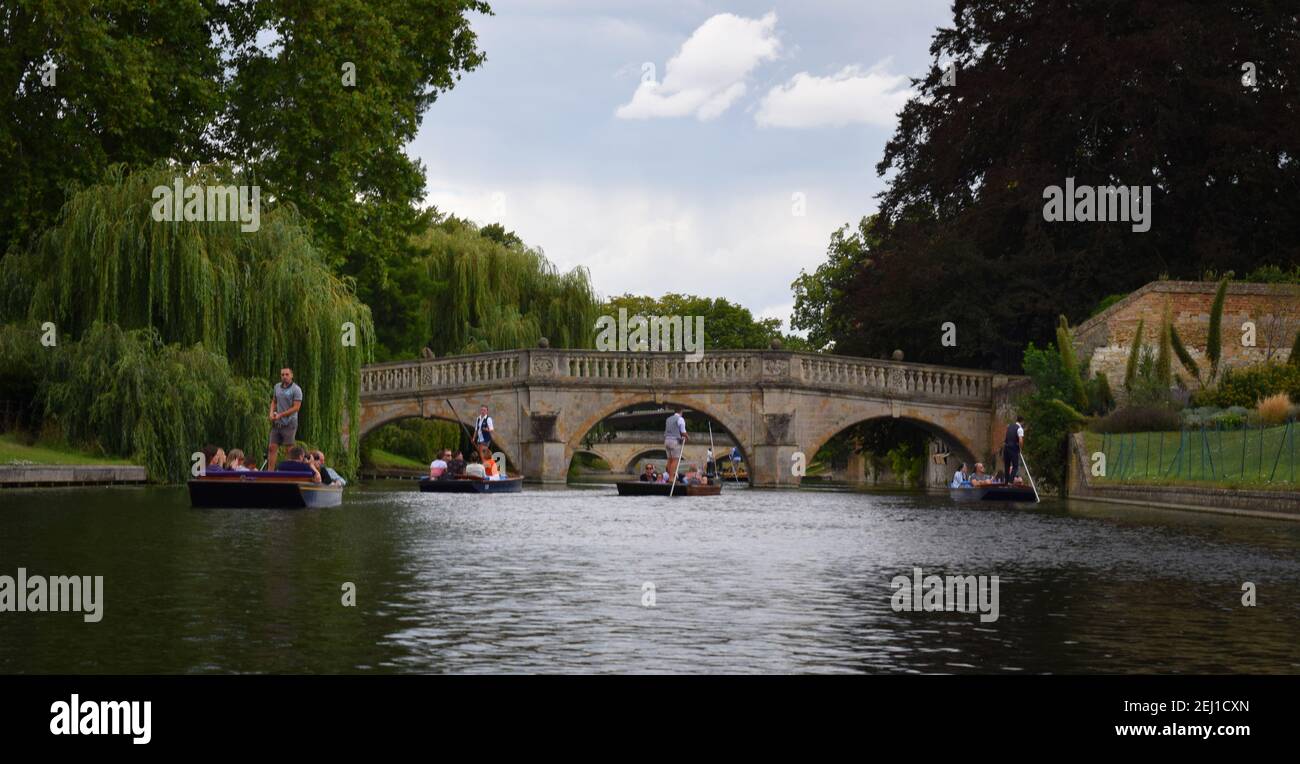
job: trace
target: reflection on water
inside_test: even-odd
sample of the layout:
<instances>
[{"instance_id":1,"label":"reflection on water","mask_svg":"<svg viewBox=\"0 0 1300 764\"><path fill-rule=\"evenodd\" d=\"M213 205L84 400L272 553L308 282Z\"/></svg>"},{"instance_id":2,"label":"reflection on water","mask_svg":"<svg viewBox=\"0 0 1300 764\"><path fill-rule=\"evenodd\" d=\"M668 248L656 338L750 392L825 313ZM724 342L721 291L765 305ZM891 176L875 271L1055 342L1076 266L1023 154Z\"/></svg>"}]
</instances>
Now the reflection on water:
<instances>
[{"instance_id":1,"label":"reflection on water","mask_svg":"<svg viewBox=\"0 0 1300 764\"><path fill-rule=\"evenodd\" d=\"M420 495L409 482L350 488L343 508L311 511L190 510L183 488L0 490L0 574L104 575L105 619L89 625L76 613L0 613L0 672L138 673L227 672L1047 672L1054 673L1211 672L1300 673L1300 524L1071 502L1030 508L954 506L941 497L736 489L709 499L617 498L613 488L534 490L515 496ZM917 567L936 574L998 575L1000 619L983 624L976 613L892 611L890 580ZM1258 607L1241 607L1243 581L1257 584ZM356 608L340 604L345 581L356 584ZM644 583L654 584L655 607L641 606Z\"/></svg>"}]
</instances>

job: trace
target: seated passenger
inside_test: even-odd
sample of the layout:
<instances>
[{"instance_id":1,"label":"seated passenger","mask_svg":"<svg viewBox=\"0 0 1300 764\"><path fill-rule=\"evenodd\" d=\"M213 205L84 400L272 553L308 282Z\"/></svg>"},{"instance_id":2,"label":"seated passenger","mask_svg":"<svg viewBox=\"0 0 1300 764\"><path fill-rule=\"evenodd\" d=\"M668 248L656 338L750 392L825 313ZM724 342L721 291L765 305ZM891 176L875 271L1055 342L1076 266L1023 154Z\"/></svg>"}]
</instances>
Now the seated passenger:
<instances>
[{"instance_id":1,"label":"seated passenger","mask_svg":"<svg viewBox=\"0 0 1300 764\"><path fill-rule=\"evenodd\" d=\"M307 459L304 449L300 446L294 445L288 451L289 460L277 464L277 471L309 473L313 476L311 482L318 483L322 481L321 476L313 462Z\"/></svg>"},{"instance_id":2,"label":"seated passenger","mask_svg":"<svg viewBox=\"0 0 1300 764\"><path fill-rule=\"evenodd\" d=\"M958 470L954 475L950 484L950 488L972 488L972 479L969 473L967 464L963 462Z\"/></svg>"},{"instance_id":3,"label":"seated passenger","mask_svg":"<svg viewBox=\"0 0 1300 764\"><path fill-rule=\"evenodd\" d=\"M658 476L653 463L646 463L644 471L639 475L639 480L643 482L654 482L658 480Z\"/></svg>"},{"instance_id":4,"label":"seated passenger","mask_svg":"<svg viewBox=\"0 0 1300 764\"><path fill-rule=\"evenodd\" d=\"M429 465L429 478L434 480L442 478L448 469L448 464L447 459L450 459L450 452L444 448Z\"/></svg>"},{"instance_id":5,"label":"seated passenger","mask_svg":"<svg viewBox=\"0 0 1300 764\"><path fill-rule=\"evenodd\" d=\"M346 485L346 480L331 468L325 466L325 455L319 450L315 450L310 454L313 463L320 475L322 484L331 484Z\"/></svg>"},{"instance_id":6,"label":"seated passenger","mask_svg":"<svg viewBox=\"0 0 1300 764\"><path fill-rule=\"evenodd\" d=\"M482 463L484 468L486 478L490 480L499 480L500 476L496 461L496 460L489 458Z\"/></svg>"},{"instance_id":7,"label":"seated passenger","mask_svg":"<svg viewBox=\"0 0 1300 764\"><path fill-rule=\"evenodd\" d=\"M204 456L205 472L223 472L225 467L226 455L223 449L217 446L209 444L204 446L201 450Z\"/></svg>"},{"instance_id":8,"label":"seated passenger","mask_svg":"<svg viewBox=\"0 0 1300 764\"><path fill-rule=\"evenodd\" d=\"M970 482L973 487L984 487L993 484L994 478L985 472L983 463L976 463L974 472L970 477Z\"/></svg>"},{"instance_id":9,"label":"seated passenger","mask_svg":"<svg viewBox=\"0 0 1300 764\"><path fill-rule=\"evenodd\" d=\"M465 466L464 471L465 477L475 479L486 479L486 471L483 464L478 461L477 455L471 455L469 463Z\"/></svg>"},{"instance_id":10,"label":"seated passenger","mask_svg":"<svg viewBox=\"0 0 1300 764\"><path fill-rule=\"evenodd\" d=\"M245 465L245 456L241 449L232 449L227 455L225 463L225 469L231 471L247 472L251 469Z\"/></svg>"},{"instance_id":11,"label":"seated passenger","mask_svg":"<svg viewBox=\"0 0 1300 764\"><path fill-rule=\"evenodd\" d=\"M446 476L450 478L458 478L464 475L466 467L466 462L462 452L457 451L452 459L448 461L448 467Z\"/></svg>"}]
</instances>

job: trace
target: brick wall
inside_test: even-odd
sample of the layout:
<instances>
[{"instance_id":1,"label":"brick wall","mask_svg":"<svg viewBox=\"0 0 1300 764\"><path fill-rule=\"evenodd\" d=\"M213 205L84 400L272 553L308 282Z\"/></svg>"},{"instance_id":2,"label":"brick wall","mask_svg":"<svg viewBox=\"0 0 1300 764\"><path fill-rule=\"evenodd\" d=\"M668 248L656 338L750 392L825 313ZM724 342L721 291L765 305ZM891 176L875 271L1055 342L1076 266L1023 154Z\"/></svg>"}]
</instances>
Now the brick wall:
<instances>
[{"instance_id":1,"label":"brick wall","mask_svg":"<svg viewBox=\"0 0 1300 764\"><path fill-rule=\"evenodd\" d=\"M1144 319L1144 345L1158 351L1159 329L1166 304L1170 305L1174 324L1187 349L1206 375L1209 367L1206 346L1210 310L1218 284L1210 282L1158 281L1149 283L1106 310L1075 328L1074 335L1080 358L1091 358L1087 372L1089 377L1099 371L1104 373L1116 394L1122 396L1123 379L1129 352L1139 321ZM1233 283L1228 286L1222 323L1223 352L1221 364L1228 368L1254 365L1270 359L1286 361L1300 323L1300 286ZM1248 321L1255 324L1255 346L1243 345L1242 324ZM1192 390L1198 389L1197 383L1175 358L1174 369Z\"/></svg>"}]
</instances>

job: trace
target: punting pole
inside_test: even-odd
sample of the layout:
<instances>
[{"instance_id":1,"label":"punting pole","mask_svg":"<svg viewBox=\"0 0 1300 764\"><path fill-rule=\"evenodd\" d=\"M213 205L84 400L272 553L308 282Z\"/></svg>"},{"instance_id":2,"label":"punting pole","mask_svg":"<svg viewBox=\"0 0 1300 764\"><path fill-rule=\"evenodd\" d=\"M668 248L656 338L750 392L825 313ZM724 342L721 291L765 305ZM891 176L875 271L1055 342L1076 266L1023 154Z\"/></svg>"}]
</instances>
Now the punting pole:
<instances>
[{"instance_id":1,"label":"punting pole","mask_svg":"<svg viewBox=\"0 0 1300 764\"><path fill-rule=\"evenodd\" d=\"M1026 460L1025 460L1022 450L1020 457L1021 461L1025 468L1027 476L1029 477L1031 485L1035 493L1036 503L1041 501L1036 487L1036 483L1033 478Z\"/></svg>"}]
</instances>

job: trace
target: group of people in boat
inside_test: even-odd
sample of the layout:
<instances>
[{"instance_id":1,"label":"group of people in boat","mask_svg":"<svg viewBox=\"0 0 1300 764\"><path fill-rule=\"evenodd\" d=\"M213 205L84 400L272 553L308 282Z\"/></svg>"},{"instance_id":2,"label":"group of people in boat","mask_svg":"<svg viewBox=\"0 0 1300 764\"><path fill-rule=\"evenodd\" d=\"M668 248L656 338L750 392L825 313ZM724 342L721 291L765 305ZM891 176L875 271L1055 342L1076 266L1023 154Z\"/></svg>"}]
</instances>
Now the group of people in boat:
<instances>
[{"instance_id":1,"label":"group of people in boat","mask_svg":"<svg viewBox=\"0 0 1300 764\"><path fill-rule=\"evenodd\" d=\"M709 485L717 478L707 473L701 473L696 465L687 465L685 475L680 474L676 483L688 485ZM671 482L671 474L667 468L661 473L657 471L654 463L647 463L639 478L640 482L651 482L667 484Z\"/></svg>"},{"instance_id":2,"label":"group of people in boat","mask_svg":"<svg viewBox=\"0 0 1300 764\"><path fill-rule=\"evenodd\" d=\"M344 485L347 481L325 463L325 455L319 450L308 450L296 444L287 449L288 459L280 462L272 471L310 474L312 483ZM210 444L201 448L205 461L205 474L229 472L252 472L257 470L247 465L244 452L236 447L228 452L218 446Z\"/></svg>"},{"instance_id":3,"label":"group of people in boat","mask_svg":"<svg viewBox=\"0 0 1300 764\"><path fill-rule=\"evenodd\" d=\"M950 483L950 488L956 489L1008 485L1024 485L1023 479L1019 476L1019 472L1024 436L1023 418L1016 416L1014 422L1008 425L1005 433L1002 454L1006 470L995 475L991 475L986 472L982 463L976 463L972 473L967 463L963 462Z\"/></svg>"},{"instance_id":4,"label":"group of people in boat","mask_svg":"<svg viewBox=\"0 0 1300 764\"><path fill-rule=\"evenodd\" d=\"M444 449L429 465L429 480L439 480L470 479L475 480L501 480L507 477L504 467L498 464L493 457L493 437L495 425L487 406L481 406L472 431L471 438L474 449L467 460L461 450L454 453L449 449Z\"/></svg>"}]
</instances>

